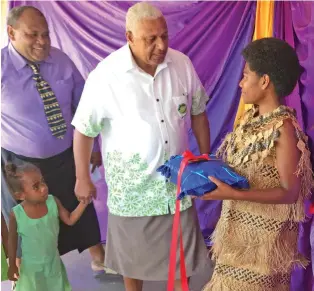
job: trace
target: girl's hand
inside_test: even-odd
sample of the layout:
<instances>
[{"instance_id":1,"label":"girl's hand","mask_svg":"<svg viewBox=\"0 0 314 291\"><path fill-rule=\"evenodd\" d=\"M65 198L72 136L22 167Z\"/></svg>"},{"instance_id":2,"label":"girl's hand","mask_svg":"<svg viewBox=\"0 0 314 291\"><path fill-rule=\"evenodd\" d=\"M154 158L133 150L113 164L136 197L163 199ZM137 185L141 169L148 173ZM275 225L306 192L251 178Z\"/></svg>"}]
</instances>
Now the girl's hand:
<instances>
[{"instance_id":1,"label":"girl's hand","mask_svg":"<svg viewBox=\"0 0 314 291\"><path fill-rule=\"evenodd\" d=\"M92 199L90 202L86 201L80 201L79 205L81 206L79 207L83 207L85 209L91 202L92 204Z\"/></svg>"},{"instance_id":2,"label":"girl's hand","mask_svg":"<svg viewBox=\"0 0 314 291\"><path fill-rule=\"evenodd\" d=\"M19 271L17 266L15 265L11 265L10 267L9 265L8 274L8 279L11 281L17 281L19 277Z\"/></svg>"},{"instance_id":3,"label":"girl's hand","mask_svg":"<svg viewBox=\"0 0 314 291\"><path fill-rule=\"evenodd\" d=\"M213 177L208 177L212 182L216 184L217 188L214 190L203 195L204 196L199 197L199 199L204 200L217 200L232 199L233 193L236 191L232 187L225 183Z\"/></svg>"}]
</instances>

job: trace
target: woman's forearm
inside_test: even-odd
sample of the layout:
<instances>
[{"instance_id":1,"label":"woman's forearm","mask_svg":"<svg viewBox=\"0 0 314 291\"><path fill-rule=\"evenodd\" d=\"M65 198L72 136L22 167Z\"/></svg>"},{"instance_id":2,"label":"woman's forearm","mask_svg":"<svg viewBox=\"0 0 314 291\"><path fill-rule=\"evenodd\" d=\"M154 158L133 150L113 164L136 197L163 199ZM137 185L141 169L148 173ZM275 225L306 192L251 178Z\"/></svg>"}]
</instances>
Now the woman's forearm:
<instances>
[{"instance_id":1,"label":"woman's forearm","mask_svg":"<svg viewBox=\"0 0 314 291\"><path fill-rule=\"evenodd\" d=\"M296 202L298 197L297 193L292 193L285 189L281 187L265 189L255 189L243 190L233 189L229 193L225 193L221 194L221 192L217 192L213 191L212 194L208 192L208 196L213 200L235 200L255 202L259 203L272 204L292 204Z\"/></svg>"}]
</instances>

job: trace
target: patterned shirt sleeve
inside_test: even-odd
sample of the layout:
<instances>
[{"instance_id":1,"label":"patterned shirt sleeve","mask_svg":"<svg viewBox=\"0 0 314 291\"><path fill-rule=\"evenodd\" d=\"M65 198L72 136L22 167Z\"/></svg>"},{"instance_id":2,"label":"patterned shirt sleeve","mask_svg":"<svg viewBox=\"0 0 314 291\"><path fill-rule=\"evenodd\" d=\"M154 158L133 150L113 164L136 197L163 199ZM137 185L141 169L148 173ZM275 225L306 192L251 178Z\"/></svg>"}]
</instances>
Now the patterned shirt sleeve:
<instances>
[{"instance_id":1,"label":"patterned shirt sleeve","mask_svg":"<svg viewBox=\"0 0 314 291\"><path fill-rule=\"evenodd\" d=\"M78 131L86 136L94 138L102 131L106 117L107 117L106 107L103 97L107 95L106 92L106 86L102 80L99 80L96 69L88 76L82 95L82 96L75 114L72 124Z\"/></svg>"},{"instance_id":2,"label":"patterned shirt sleeve","mask_svg":"<svg viewBox=\"0 0 314 291\"><path fill-rule=\"evenodd\" d=\"M190 66L190 70L192 75L191 80L191 89L190 93L192 96L192 107L191 114L194 115L198 115L202 113L206 110L206 105L209 99L209 98L197 74L191 61L189 59Z\"/></svg>"}]
</instances>

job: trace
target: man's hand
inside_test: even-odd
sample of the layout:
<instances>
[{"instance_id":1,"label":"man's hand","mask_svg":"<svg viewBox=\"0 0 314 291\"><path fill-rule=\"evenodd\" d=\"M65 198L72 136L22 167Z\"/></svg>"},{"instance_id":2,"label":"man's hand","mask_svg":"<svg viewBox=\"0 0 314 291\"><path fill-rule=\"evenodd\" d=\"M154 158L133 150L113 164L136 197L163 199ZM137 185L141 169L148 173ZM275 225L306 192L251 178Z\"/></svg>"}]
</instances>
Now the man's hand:
<instances>
[{"instance_id":1,"label":"man's hand","mask_svg":"<svg viewBox=\"0 0 314 291\"><path fill-rule=\"evenodd\" d=\"M82 202L86 204L91 202L92 198L96 198L97 196L96 188L92 182L90 178L88 179L83 180L77 179L76 182L75 189L75 193L77 197L78 201Z\"/></svg>"},{"instance_id":2,"label":"man's hand","mask_svg":"<svg viewBox=\"0 0 314 291\"><path fill-rule=\"evenodd\" d=\"M91 172L93 173L95 171L96 167L100 167L102 164L102 157L100 152L92 152L91 157L90 163L92 164L92 168Z\"/></svg>"},{"instance_id":3,"label":"man's hand","mask_svg":"<svg viewBox=\"0 0 314 291\"><path fill-rule=\"evenodd\" d=\"M8 272L8 279L11 281L17 281L19 277L19 271L16 265L13 265L9 267Z\"/></svg>"}]
</instances>

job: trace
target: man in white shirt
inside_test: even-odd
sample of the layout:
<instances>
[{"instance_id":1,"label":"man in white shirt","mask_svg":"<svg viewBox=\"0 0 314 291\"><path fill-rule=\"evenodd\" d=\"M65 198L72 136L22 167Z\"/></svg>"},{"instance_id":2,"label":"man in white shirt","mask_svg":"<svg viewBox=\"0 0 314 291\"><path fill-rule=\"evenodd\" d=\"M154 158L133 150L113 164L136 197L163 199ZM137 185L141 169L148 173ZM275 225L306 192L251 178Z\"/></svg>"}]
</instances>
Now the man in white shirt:
<instances>
[{"instance_id":1,"label":"man in white shirt","mask_svg":"<svg viewBox=\"0 0 314 291\"><path fill-rule=\"evenodd\" d=\"M176 196L176 186L170 183L155 170L173 155L180 154L188 148L188 131L192 127L201 153L208 153L210 141L208 120L205 111L208 98L189 58L183 54L168 47L168 32L166 22L160 10L143 1L129 8L126 19L126 35L128 44L116 51L99 63L95 70L91 72L87 80L80 103L72 123L76 128L74 139L74 149L77 179L76 186L76 194L79 200L89 200L96 195L95 188L90 179L89 170L89 161L94 138L100 133L102 138L102 150L109 192L108 199L109 214L105 265L124 276L125 287L127 291L142 291L142 280L167 280L171 235ZM186 197L181 203L181 219L188 277L199 271L206 265L206 248L199 227L196 212L190 198ZM179 267L176 274L176 290L181 290Z\"/></svg>"}]
</instances>

